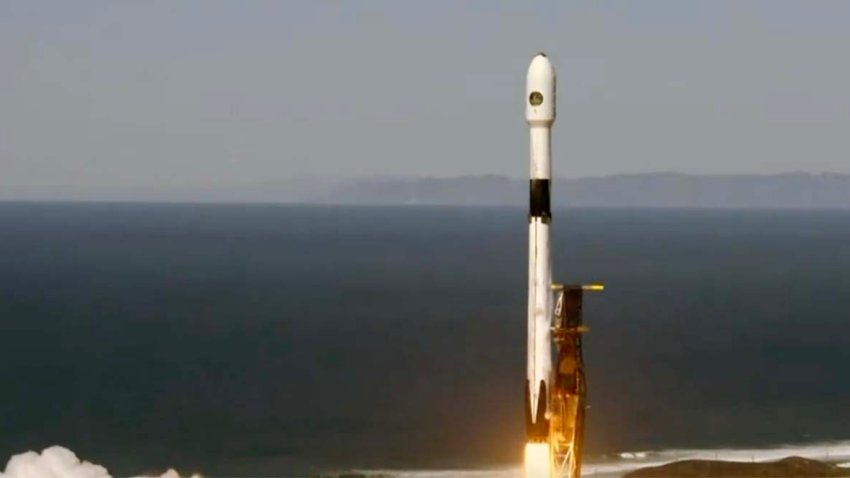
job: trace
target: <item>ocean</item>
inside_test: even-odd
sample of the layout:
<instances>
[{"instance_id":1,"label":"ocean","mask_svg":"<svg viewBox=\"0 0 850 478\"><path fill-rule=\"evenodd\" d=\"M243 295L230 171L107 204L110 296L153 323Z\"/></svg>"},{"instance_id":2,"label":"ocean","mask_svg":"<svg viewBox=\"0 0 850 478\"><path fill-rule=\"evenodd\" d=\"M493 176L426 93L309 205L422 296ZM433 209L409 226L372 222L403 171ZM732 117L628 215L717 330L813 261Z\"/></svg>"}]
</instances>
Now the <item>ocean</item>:
<instances>
[{"instance_id":1,"label":"ocean","mask_svg":"<svg viewBox=\"0 0 850 478\"><path fill-rule=\"evenodd\" d=\"M170 469L209 476L302 476L335 470L409 470L405 476L432 476L440 470L504 470L510 477L522 454L526 306L527 216L523 208L379 207L184 204L0 203L0 458L57 444L74 451L80 458L105 465L115 477ZM605 282L606 292L586 297L585 357L589 381L586 473L617 471L603 467L686 450L723 450L724 456L789 444L809 450L850 449L850 222L850 211L649 210L567 209L553 211L554 275L560 282Z\"/></svg>"}]
</instances>

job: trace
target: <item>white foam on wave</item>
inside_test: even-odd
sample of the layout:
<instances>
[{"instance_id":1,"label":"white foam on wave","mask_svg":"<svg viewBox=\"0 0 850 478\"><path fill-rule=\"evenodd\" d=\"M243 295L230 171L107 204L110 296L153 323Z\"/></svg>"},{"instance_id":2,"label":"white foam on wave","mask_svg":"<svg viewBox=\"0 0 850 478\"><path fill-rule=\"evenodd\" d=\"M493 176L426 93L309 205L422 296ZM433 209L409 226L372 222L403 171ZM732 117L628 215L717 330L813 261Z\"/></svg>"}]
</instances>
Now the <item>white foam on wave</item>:
<instances>
[{"instance_id":1,"label":"white foam on wave","mask_svg":"<svg viewBox=\"0 0 850 478\"><path fill-rule=\"evenodd\" d=\"M355 471L368 476L377 476L397 478L522 478L522 470L519 466L515 468L487 469L488 470L379 470Z\"/></svg>"},{"instance_id":2,"label":"white foam on wave","mask_svg":"<svg viewBox=\"0 0 850 478\"><path fill-rule=\"evenodd\" d=\"M674 449L654 451L647 450L622 452L615 458L610 460L586 462L582 468L582 477L617 477L643 467L663 465L675 461L689 459L696 459L753 462L763 462L774 461L791 456L795 456L831 462L843 462L850 459L850 441L779 446L768 448L757 448L737 449L729 448L707 449ZM430 471L370 470L359 472L368 475L378 475L394 478L522 478L522 471L521 467L488 470L452 470ZM850 461L838 465L850 468Z\"/></svg>"},{"instance_id":3,"label":"white foam on wave","mask_svg":"<svg viewBox=\"0 0 850 478\"><path fill-rule=\"evenodd\" d=\"M105 467L86 461L81 461L71 450L58 446L52 446L39 453L30 451L12 456L7 463L4 471L0 472L0 478L112 478ZM171 468L157 478L180 478L179 474ZM200 478L197 474L192 478Z\"/></svg>"},{"instance_id":4,"label":"white foam on wave","mask_svg":"<svg viewBox=\"0 0 850 478\"><path fill-rule=\"evenodd\" d=\"M655 451L629 451L621 453L615 458L606 461L586 462L582 470L583 477L615 477L642 467L655 466L686 459L700 459L751 462L775 461L790 456L797 456L836 463L841 467L850 468L850 441L780 446L769 448L735 449L730 448L706 449L674 449ZM71 450L58 446L53 446L39 453L31 451L13 456L8 462L4 471L0 472L0 478L112 478L107 469L103 466L79 459ZM359 473L396 478L522 478L522 467L481 470L361 470ZM137 478L181 478L173 468L158 476ZM191 478L200 478L198 474Z\"/></svg>"}]
</instances>

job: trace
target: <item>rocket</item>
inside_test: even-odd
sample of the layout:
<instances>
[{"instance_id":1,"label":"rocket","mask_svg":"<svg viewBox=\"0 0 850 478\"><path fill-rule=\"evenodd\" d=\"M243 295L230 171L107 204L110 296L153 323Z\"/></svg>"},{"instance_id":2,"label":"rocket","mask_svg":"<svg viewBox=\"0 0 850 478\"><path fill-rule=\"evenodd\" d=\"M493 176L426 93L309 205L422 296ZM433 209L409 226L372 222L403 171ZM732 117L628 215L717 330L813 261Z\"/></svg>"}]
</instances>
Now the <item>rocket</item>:
<instances>
[{"instance_id":1,"label":"rocket","mask_svg":"<svg viewBox=\"0 0 850 478\"><path fill-rule=\"evenodd\" d=\"M551 215L551 131L556 115L556 80L554 68L545 54L539 53L532 60L528 70L525 97L530 138L529 225L527 376L525 394L525 416L527 440L525 450L525 478L580 478L585 418L587 382L583 364L582 335L588 330L583 324L582 304L584 293L604 291L604 284L553 284L550 236Z\"/></svg>"},{"instance_id":2,"label":"rocket","mask_svg":"<svg viewBox=\"0 0 850 478\"><path fill-rule=\"evenodd\" d=\"M526 117L530 132L529 258L528 265L528 321L527 378L525 396L525 423L528 442L546 442L549 435L549 405L548 401L552 368L552 345L551 335L553 306L550 235L551 213L551 131L555 118L555 91L556 83L554 67L544 53L539 53L532 60L527 73L526 94Z\"/></svg>"}]
</instances>

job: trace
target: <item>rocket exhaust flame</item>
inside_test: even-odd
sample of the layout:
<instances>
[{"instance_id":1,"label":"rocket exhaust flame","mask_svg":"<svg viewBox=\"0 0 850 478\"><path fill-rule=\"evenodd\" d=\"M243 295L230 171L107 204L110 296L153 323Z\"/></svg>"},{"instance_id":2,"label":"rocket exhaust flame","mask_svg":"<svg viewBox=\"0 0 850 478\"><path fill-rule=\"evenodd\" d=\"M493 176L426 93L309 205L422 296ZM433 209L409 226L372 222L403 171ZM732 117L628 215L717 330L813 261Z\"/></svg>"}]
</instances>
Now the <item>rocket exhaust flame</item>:
<instances>
[{"instance_id":1,"label":"rocket exhaust flame","mask_svg":"<svg viewBox=\"0 0 850 478\"><path fill-rule=\"evenodd\" d=\"M550 478L550 460L549 445L546 443L527 443L525 448L524 459L524 478Z\"/></svg>"}]
</instances>

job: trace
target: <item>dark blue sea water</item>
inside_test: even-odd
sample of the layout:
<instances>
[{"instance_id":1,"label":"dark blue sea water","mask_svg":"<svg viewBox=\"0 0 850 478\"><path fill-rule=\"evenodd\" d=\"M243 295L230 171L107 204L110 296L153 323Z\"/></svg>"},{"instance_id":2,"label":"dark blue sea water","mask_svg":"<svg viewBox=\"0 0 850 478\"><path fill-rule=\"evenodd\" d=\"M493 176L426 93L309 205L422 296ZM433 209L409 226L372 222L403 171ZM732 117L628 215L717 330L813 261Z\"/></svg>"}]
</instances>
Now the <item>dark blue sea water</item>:
<instances>
[{"instance_id":1,"label":"dark blue sea water","mask_svg":"<svg viewBox=\"0 0 850 478\"><path fill-rule=\"evenodd\" d=\"M367 208L245 205L46 204L0 203L0 457L59 443L121 475L173 466L210 475L276 475L332 467L476 467L519 462L523 435L527 219L523 209L467 208ZM748 446L849 439L850 427L850 212L559 210L554 216L555 277L568 282L604 280L608 290L585 301L585 317L592 330L584 342L589 378L588 452L595 455L623 450L679 447Z\"/></svg>"}]
</instances>

